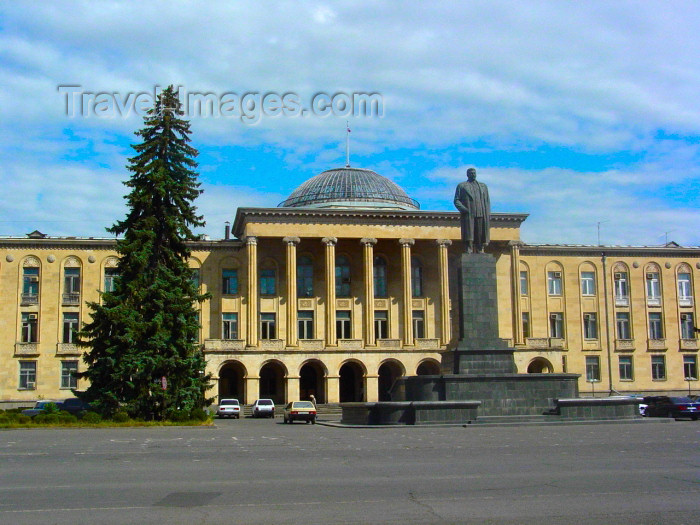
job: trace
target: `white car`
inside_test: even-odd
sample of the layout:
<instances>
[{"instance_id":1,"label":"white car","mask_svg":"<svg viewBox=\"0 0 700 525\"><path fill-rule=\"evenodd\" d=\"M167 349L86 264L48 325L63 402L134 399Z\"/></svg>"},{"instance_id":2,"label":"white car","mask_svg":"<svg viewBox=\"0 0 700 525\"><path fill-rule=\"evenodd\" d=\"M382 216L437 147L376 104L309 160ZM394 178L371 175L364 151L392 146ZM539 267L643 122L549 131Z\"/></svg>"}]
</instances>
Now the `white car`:
<instances>
[{"instance_id":1,"label":"white car","mask_svg":"<svg viewBox=\"0 0 700 525\"><path fill-rule=\"evenodd\" d=\"M252 406L252 417L274 417L275 411L275 406L273 400L269 399L258 399Z\"/></svg>"},{"instance_id":2,"label":"white car","mask_svg":"<svg viewBox=\"0 0 700 525\"><path fill-rule=\"evenodd\" d=\"M238 419L240 418L241 408L238 399L222 399L219 404L217 411L218 418L231 417Z\"/></svg>"}]
</instances>

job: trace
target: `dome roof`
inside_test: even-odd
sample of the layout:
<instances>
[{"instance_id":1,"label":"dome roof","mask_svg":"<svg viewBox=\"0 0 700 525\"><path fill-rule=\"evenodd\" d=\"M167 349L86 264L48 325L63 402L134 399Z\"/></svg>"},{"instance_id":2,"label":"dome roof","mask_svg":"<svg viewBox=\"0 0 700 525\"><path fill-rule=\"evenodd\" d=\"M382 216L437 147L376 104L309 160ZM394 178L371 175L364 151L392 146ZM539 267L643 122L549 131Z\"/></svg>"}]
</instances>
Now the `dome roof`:
<instances>
[{"instance_id":1,"label":"dome roof","mask_svg":"<svg viewBox=\"0 0 700 525\"><path fill-rule=\"evenodd\" d=\"M395 183L371 170L358 168L345 167L325 171L301 184L287 199L277 206L282 207L309 207L318 208L329 207L352 208L384 208L410 210L420 209L419 203L410 197Z\"/></svg>"}]
</instances>

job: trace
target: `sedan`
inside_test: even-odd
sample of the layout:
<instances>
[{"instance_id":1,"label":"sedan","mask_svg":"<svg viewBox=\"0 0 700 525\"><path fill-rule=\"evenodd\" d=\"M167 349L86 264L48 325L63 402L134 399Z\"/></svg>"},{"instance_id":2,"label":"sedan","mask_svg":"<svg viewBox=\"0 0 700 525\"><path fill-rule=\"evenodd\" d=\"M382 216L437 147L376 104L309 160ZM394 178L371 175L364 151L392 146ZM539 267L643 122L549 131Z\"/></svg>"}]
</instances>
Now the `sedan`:
<instances>
[{"instance_id":1,"label":"sedan","mask_svg":"<svg viewBox=\"0 0 700 525\"><path fill-rule=\"evenodd\" d=\"M275 406L273 400L269 399L259 399L255 401L252 407L252 417L256 418L259 417L274 417L275 411Z\"/></svg>"},{"instance_id":2,"label":"sedan","mask_svg":"<svg viewBox=\"0 0 700 525\"><path fill-rule=\"evenodd\" d=\"M21 414L32 417L44 413L46 409L49 405L56 405L60 410L61 406L61 403L54 401L46 400L41 401L37 401L34 408L22 410Z\"/></svg>"},{"instance_id":3,"label":"sedan","mask_svg":"<svg viewBox=\"0 0 700 525\"><path fill-rule=\"evenodd\" d=\"M652 396L645 398L647 405L645 412L645 416L658 417L689 418L696 421L700 416L700 403L693 401L688 397Z\"/></svg>"},{"instance_id":4,"label":"sedan","mask_svg":"<svg viewBox=\"0 0 700 525\"><path fill-rule=\"evenodd\" d=\"M307 423L315 424L316 420L317 412L315 407L311 401L294 401L287 404L284 409L284 423L288 423L290 424L297 420L305 421Z\"/></svg>"},{"instance_id":5,"label":"sedan","mask_svg":"<svg viewBox=\"0 0 700 525\"><path fill-rule=\"evenodd\" d=\"M238 399L222 399L217 409L216 415L220 418L230 417L238 419L240 418L241 408Z\"/></svg>"}]
</instances>

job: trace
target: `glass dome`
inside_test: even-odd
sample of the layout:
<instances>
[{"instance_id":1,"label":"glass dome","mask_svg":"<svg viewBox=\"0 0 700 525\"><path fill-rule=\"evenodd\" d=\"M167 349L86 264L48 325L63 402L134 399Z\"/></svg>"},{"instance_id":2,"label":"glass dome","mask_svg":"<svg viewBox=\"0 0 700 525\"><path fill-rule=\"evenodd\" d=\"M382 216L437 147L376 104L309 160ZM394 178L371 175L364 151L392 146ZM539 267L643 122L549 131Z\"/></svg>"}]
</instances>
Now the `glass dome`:
<instances>
[{"instance_id":1,"label":"glass dome","mask_svg":"<svg viewBox=\"0 0 700 525\"><path fill-rule=\"evenodd\" d=\"M371 170L358 168L345 167L325 171L303 183L284 201L277 206L282 207L305 207L322 208L326 207L351 208L375 208L413 210L421 209L419 203L410 197L395 183Z\"/></svg>"}]
</instances>

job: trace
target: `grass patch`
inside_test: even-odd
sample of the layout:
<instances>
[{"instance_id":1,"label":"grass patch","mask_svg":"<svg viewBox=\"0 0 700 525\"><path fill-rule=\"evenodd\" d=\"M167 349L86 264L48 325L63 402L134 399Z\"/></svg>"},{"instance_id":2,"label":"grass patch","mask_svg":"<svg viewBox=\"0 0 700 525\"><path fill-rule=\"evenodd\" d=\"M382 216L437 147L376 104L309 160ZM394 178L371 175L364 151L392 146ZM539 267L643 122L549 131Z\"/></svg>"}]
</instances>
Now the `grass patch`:
<instances>
[{"instance_id":1,"label":"grass patch","mask_svg":"<svg viewBox=\"0 0 700 525\"><path fill-rule=\"evenodd\" d=\"M103 428L126 427L151 427L174 426L210 426L214 423L210 415L204 419L198 414L199 418L174 421L147 421L130 419L126 414L122 412L115 414L115 418L110 420L104 420L97 414L89 412L83 415L82 419L62 413L58 414L43 414L33 417L22 415L18 409L0 411L0 429L39 428Z\"/></svg>"}]
</instances>

